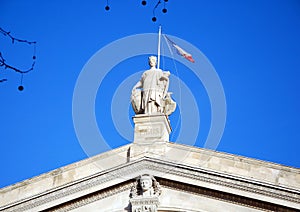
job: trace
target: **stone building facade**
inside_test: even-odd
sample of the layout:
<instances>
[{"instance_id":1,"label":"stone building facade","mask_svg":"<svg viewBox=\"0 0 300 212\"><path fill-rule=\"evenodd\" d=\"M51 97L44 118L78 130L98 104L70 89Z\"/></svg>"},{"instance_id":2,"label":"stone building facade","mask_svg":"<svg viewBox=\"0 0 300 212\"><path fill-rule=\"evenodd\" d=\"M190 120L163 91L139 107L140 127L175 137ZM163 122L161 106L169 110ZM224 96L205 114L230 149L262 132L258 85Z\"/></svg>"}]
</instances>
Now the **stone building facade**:
<instances>
[{"instance_id":1,"label":"stone building facade","mask_svg":"<svg viewBox=\"0 0 300 212\"><path fill-rule=\"evenodd\" d=\"M163 115L148 117L144 115L138 115L134 118L135 126L135 138L133 143L98 155L7 187L0 190L0 211L69 211L76 212L89 211L112 212L156 212L173 212L186 211L190 212L241 211L300 211L300 169L289 167L239 156L169 142L167 134L170 130L168 119Z\"/></svg>"}]
</instances>

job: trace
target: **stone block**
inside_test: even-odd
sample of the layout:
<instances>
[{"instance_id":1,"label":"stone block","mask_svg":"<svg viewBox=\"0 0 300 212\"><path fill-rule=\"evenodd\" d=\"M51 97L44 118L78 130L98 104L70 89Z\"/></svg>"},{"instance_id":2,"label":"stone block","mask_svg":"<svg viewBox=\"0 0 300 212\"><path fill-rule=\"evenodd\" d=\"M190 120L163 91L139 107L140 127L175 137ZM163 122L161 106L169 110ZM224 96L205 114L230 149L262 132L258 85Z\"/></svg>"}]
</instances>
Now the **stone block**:
<instances>
[{"instance_id":1,"label":"stone block","mask_svg":"<svg viewBox=\"0 0 300 212\"><path fill-rule=\"evenodd\" d=\"M156 212L158 207L159 203L158 197L146 197L148 198L142 197L135 197L137 198L132 198L130 201L132 209L132 212Z\"/></svg>"},{"instance_id":2,"label":"stone block","mask_svg":"<svg viewBox=\"0 0 300 212\"><path fill-rule=\"evenodd\" d=\"M134 133L134 143L143 144L151 144L155 142L165 142L169 141L169 135L171 131L171 129L169 121L167 116L163 114L152 115L148 115L142 114L141 115L137 115L133 117L133 120L135 124Z\"/></svg>"}]
</instances>

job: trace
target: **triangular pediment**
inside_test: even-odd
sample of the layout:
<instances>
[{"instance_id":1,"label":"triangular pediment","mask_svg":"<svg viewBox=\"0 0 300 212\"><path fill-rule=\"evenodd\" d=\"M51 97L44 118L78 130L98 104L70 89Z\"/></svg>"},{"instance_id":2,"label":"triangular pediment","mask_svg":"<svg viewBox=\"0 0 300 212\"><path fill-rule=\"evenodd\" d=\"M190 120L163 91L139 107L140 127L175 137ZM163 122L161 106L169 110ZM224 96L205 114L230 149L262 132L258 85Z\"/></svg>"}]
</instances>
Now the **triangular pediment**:
<instances>
[{"instance_id":1,"label":"triangular pediment","mask_svg":"<svg viewBox=\"0 0 300 212\"><path fill-rule=\"evenodd\" d=\"M244 176L242 172L224 171L213 166L215 160L220 165L233 168L232 165L228 165L228 161L241 161L234 156L196 148L169 143L163 156L150 151L136 154L135 145L128 145L96 156L62 168L1 190L1 208L10 211L41 211L45 210L56 211L90 211L94 209L98 211L130 211L130 190L138 177L145 174L152 175L160 184L162 188L162 193L160 197L158 211L218 211L222 208L234 209L238 211L275 210L287 210L300 209L300 190L291 181L290 185L286 182L279 184L270 183L272 179L264 180L258 177L251 176L251 171ZM249 162L254 168L258 164L279 174L285 173L287 177L298 179L299 175L299 169L286 170L289 168L266 163L250 159L243 158L244 168L248 168ZM174 159L175 151L181 158ZM202 160L209 155L209 160Z\"/></svg>"}]
</instances>

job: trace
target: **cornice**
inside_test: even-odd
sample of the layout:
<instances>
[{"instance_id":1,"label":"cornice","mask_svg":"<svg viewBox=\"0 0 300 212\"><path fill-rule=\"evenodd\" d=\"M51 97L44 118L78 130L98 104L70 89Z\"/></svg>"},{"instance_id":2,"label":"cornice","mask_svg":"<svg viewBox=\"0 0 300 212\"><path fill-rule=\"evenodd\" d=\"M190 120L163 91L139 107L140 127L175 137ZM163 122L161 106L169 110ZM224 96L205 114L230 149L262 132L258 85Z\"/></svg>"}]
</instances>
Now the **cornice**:
<instances>
[{"instance_id":1,"label":"cornice","mask_svg":"<svg viewBox=\"0 0 300 212\"><path fill-rule=\"evenodd\" d=\"M88 195L87 191L92 193L96 191L88 191L89 189L94 188L105 183L107 187L101 189L105 189L114 186L114 180L118 179L120 184L127 181L126 176L137 176L141 174L151 172L160 178L163 178L172 175L186 180L191 179L199 185L203 186L203 183L214 185L218 185L225 188L230 188L239 191L243 191L260 195L290 202L300 204L300 191L272 185L263 182L251 181L250 179L246 179L222 173L219 173L204 169L178 164L163 160L144 157L134 161L132 161L112 169L100 172L85 178L48 191L13 203L2 207L0 210L11 211L23 211L30 210L34 211L34 208L45 204L49 205L53 204L51 207L64 202L56 203L54 201L76 194L79 198L81 193L84 195ZM126 190L131 185L126 185L125 187L113 189L112 191L103 192L98 198L102 198ZM83 202L82 204L89 203L87 202Z\"/></svg>"}]
</instances>

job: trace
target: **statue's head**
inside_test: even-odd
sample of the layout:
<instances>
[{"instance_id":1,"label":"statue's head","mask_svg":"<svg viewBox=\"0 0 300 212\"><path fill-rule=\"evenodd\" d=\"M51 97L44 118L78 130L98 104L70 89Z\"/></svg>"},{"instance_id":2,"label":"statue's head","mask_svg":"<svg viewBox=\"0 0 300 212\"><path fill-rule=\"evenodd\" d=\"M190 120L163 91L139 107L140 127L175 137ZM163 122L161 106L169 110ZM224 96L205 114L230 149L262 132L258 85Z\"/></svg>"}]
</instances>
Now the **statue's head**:
<instances>
[{"instance_id":1,"label":"statue's head","mask_svg":"<svg viewBox=\"0 0 300 212\"><path fill-rule=\"evenodd\" d=\"M142 175L140 178L140 184L143 191L143 192L149 190L152 186L152 177L149 175Z\"/></svg>"},{"instance_id":2,"label":"statue's head","mask_svg":"<svg viewBox=\"0 0 300 212\"><path fill-rule=\"evenodd\" d=\"M156 66L157 62L157 57L155 56L151 56L148 58L149 64L151 68Z\"/></svg>"}]
</instances>

